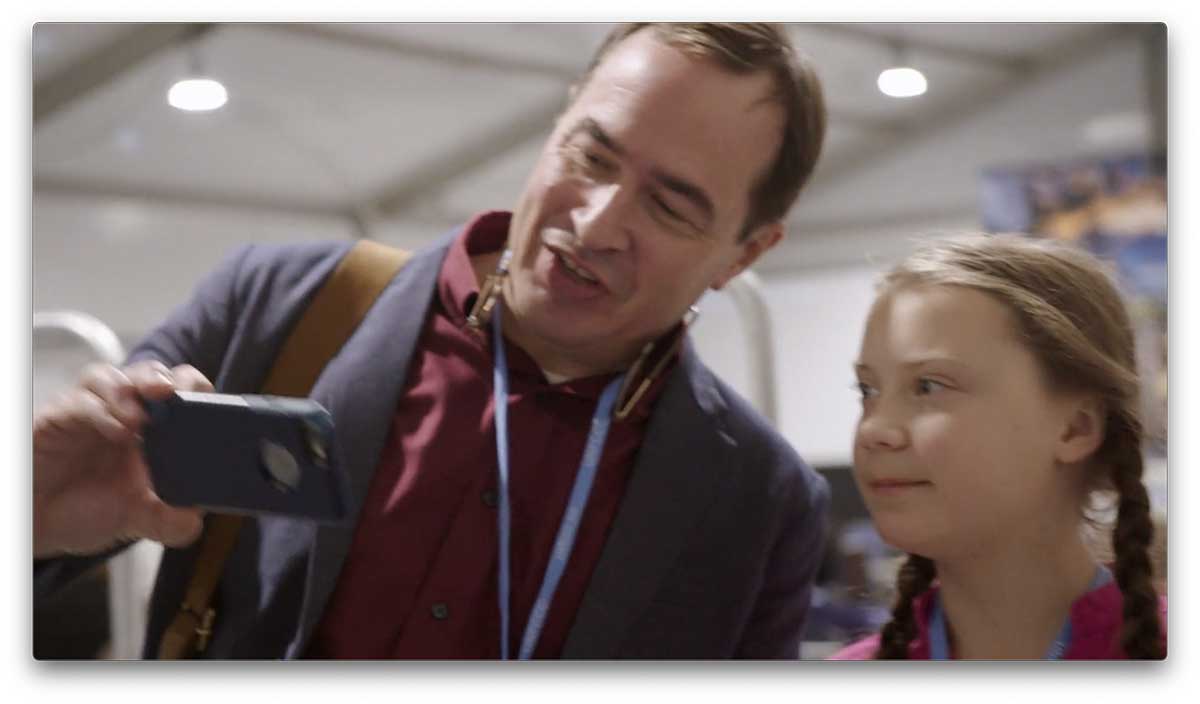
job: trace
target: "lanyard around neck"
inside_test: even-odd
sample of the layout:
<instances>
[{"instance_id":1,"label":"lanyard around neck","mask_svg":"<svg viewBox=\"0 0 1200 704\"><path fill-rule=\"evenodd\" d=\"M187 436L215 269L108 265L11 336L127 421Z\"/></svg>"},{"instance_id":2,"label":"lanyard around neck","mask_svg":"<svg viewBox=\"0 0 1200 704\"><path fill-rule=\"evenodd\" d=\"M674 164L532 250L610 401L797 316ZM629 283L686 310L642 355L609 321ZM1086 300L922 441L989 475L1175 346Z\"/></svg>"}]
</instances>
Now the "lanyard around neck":
<instances>
[{"instance_id":1,"label":"lanyard around neck","mask_svg":"<svg viewBox=\"0 0 1200 704\"><path fill-rule=\"evenodd\" d=\"M930 646L930 660L945 660L950 659L947 629L944 614L941 603L940 595L935 594L929 628ZM1071 639L1071 622L1069 614L1055 640L1051 645L1043 659L1048 660L1057 660L1062 658ZM1098 567L1088 588L1089 592L1105 584L1112 579L1111 572L1102 565Z\"/></svg>"},{"instance_id":2,"label":"lanyard around neck","mask_svg":"<svg viewBox=\"0 0 1200 704\"><path fill-rule=\"evenodd\" d=\"M522 660L530 659L540 636L550 606L572 551L579 525L587 503L611 422L613 406L624 375L614 378L605 388L594 412L584 452L564 515L561 521L546 570L522 637L518 657ZM501 631L500 635L501 659L509 660L510 604L510 553L511 509L510 500L507 416L508 394L508 371L501 327L502 312L498 302L491 319L495 352L494 381L494 405L498 467L498 527L499 557L498 584Z\"/></svg>"}]
</instances>

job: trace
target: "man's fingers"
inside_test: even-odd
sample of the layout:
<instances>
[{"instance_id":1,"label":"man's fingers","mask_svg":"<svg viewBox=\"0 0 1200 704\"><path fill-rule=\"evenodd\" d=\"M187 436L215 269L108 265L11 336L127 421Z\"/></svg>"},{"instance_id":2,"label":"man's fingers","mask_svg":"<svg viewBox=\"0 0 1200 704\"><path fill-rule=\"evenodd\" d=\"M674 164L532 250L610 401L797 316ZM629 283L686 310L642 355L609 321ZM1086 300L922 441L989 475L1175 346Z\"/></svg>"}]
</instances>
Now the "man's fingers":
<instances>
[{"instance_id":1,"label":"man's fingers","mask_svg":"<svg viewBox=\"0 0 1200 704\"><path fill-rule=\"evenodd\" d=\"M139 396L146 399L157 400L165 398L171 394L175 387L175 382L172 372L161 362L157 360L145 360L126 367L123 371Z\"/></svg>"},{"instance_id":2,"label":"man's fingers","mask_svg":"<svg viewBox=\"0 0 1200 704\"><path fill-rule=\"evenodd\" d=\"M85 426L93 429L108 440L119 443L126 442L133 437L131 429L111 414L108 406L100 398L89 392L80 392L72 400L72 405L67 416L63 419L67 428Z\"/></svg>"},{"instance_id":3,"label":"man's fingers","mask_svg":"<svg viewBox=\"0 0 1200 704\"><path fill-rule=\"evenodd\" d=\"M207 378L191 365L180 365L171 370L158 360L142 360L122 369L104 364L94 364L87 367L81 379L82 388L92 393L110 407L110 413L132 431L139 432L147 420L147 415L143 405L143 399L156 400L166 398L175 390L211 391L213 387Z\"/></svg>"},{"instance_id":4,"label":"man's fingers","mask_svg":"<svg viewBox=\"0 0 1200 704\"><path fill-rule=\"evenodd\" d=\"M131 513L129 531L133 536L152 539L174 548L186 547L197 539L203 529L203 513L197 508L171 506L163 502L150 491Z\"/></svg>"},{"instance_id":5,"label":"man's fingers","mask_svg":"<svg viewBox=\"0 0 1200 704\"><path fill-rule=\"evenodd\" d=\"M81 378L81 386L98 397L109 406L110 413L131 430L137 431L145 421L146 415L133 384L124 372L110 365L104 364L91 364L85 370Z\"/></svg>"},{"instance_id":6,"label":"man's fingers","mask_svg":"<svg viewBox=\"0 0 1200 704\"><path fill-rule=\"evenodd\" d=\"M181 390L211 392L214 388L212 383L198 370L193 366L184 364L175 367L170 371L175 381L175 387Z\"/></svg>"},{"instance_id":7,"label":"man's fingers","mask_svg":"<svg viewBox=\"0 0 1200 704\"><path fill-rule=\"evenodd\" d=\"M186 547L194 542L201 534L203 527L203 513L197 509L191 508L178 508L168 507L163 503L165 509L160 518L162 529L160 540L166 547L177 548Z\"/></svg>"},{"instance_id":8,"label":"man's fingers","mask_svg":"<svg viewBox=\"0 0 1200 704\"><path fill-rule=\"evenodd\" d=\"M80 432L93 431L114 442L124 442L132 437L131 431L109 412L108 406L100 398L90 391L76 389L60 395L57 399L42 407L34 417L33 428L34 443L52 441L57 435L67 436Z\"/></svg>"},{"instance_id":9,"label":"man's fingers","mask_svg":"<svg viewBox=\"0 0 1200 704\"><path fill-rule=\"evenodd\" d=\"M129 385L129 380L121 370L112 365L98 362L87 365L81 374L79 382L80 386L92 392L107 402L112 403L119 398L121 388Z\"/></svg>"}]
</instances>

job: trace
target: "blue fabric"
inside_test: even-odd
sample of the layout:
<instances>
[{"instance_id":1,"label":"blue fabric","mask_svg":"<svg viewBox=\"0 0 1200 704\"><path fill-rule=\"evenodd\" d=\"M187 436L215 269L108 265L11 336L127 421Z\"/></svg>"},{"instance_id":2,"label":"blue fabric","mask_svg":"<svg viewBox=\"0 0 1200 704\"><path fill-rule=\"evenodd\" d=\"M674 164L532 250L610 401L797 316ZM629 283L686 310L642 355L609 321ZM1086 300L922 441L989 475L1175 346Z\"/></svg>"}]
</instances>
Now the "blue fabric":
<instances>
[{"instance_id":1,"label":"blue fabric","mask_svg":"<svg viewBox=\"0 0 1200 704\"><path fill-rule=\"evenodd\" d=\"M658 398L620 506L563 649L563 658L796 658L813 582L828 531L829 487L758 413L703 365L688 342ZM215 598L220 611L206 658L301 658L334 588L407 377L451 236L415 255L379 298L353 336L322 373L310 395L331 411L338 431L338 454L351 479L351 518L345 525L317 527L302 521L268 517L246 523L228 562ZM193 297L135 347L130 359L157 358L169 365L192 363L224 393L253 393L260 386L280 346L309 299L353 243L346 242L252 246L239 249L197 287ZM166 549L151 600L145 654L152 658L167 623L181 602L198 548ZM56 576L74 573L71 557L38 568L38 587L42 594L57 587Z\"/></svg>"}]
</instances>

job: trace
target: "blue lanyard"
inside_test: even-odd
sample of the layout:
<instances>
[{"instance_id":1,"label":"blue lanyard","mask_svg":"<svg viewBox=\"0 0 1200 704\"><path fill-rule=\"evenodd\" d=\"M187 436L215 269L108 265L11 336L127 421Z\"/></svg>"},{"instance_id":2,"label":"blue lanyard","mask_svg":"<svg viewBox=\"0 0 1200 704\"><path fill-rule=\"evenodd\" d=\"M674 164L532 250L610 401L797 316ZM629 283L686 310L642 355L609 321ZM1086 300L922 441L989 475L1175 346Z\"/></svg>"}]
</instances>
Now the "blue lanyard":
<instances>
[{"instance_id":1,"label":"blue lanyard","mask_svg":"<svg viewBox=\"0 0 1200 704\"><path fill-rule=\"evenodd\" d=\"M946 660L950 659L947 633L944 615L939 594L935 596L929 629L930 633L930 660ZM1056 660L1061 659L1071 639L1071 625L1069 615L1055 640L1050 647L1043 659L1050 660ZM1112 580L1111 572L1102 565L1097 567L1096 572L1088 588L1089 592Z\"/></svg>"},{"instance_id":2,"label":"blue lanyard","mask_svg":"<svg viewBox=\"0 0 1200 704\"><path fill-rule=\"evenodd\" d=\"M541 586L531 612L520 644L519 659L530 660L537 643L559 582L572 552L578 527L587 503L611 421L611 411L623 378L622 374L611 381L604 390L595 410L585 448L565 512L559 528ZM494 380L494 400L496 428L496 444L498 461L499 605L501 617L501 659L509 660L510 604L510 547L511 513L509 494L508 432L507 428L508 372L501 328L501 309L498 301L492 316L495 355Z\"/></svg>"}]
</instances>

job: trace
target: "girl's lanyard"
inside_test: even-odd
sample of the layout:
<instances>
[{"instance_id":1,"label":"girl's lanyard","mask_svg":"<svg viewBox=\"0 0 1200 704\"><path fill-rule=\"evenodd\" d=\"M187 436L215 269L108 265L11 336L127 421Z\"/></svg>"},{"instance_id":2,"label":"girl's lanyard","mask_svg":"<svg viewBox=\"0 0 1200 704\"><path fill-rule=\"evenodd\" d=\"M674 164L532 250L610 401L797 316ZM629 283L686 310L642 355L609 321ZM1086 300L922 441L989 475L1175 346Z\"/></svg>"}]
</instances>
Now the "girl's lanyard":
<instances>
[{"instance_id":1,"label":"girl's lanyard","mask_svg":"<svg viewBox=\"0 0 1200 704\"><path fill-rule=\"evenodd\" d=\"M946 626L940 598L935 595L929 629L930 633L930 660L945 660L950 659ZM1050 660L1057 660L1062 658L1071 639L1071 624L1068 616L1055 640L1050 647L1043 659ZM1103 585L1112 580L1111 572L1103 566L1098 566L1095 574L1088 588L1089 592Z\"/></svg>"},{"instance_id":2,"label":"girl's lanyard","mask_svg":"<svg viewBox=\"0 0 1200 704\"><path fill-rule=\"evenodd\" d=\"M572 551L578 527L588 500L611 421L612 410L624 373L611 381L603 391L594 413L584 452L537 597L529 616L520 646L519 659L529 660L540 636L549 608ZM501 314L499 300L491 318L495 351L494 384L494 399L498 466L499 602L501 621L501 659L509 660L510 600L510 507L507 416L508 392L508 372L501 328Z\"/></svg>"}]
</instances>

